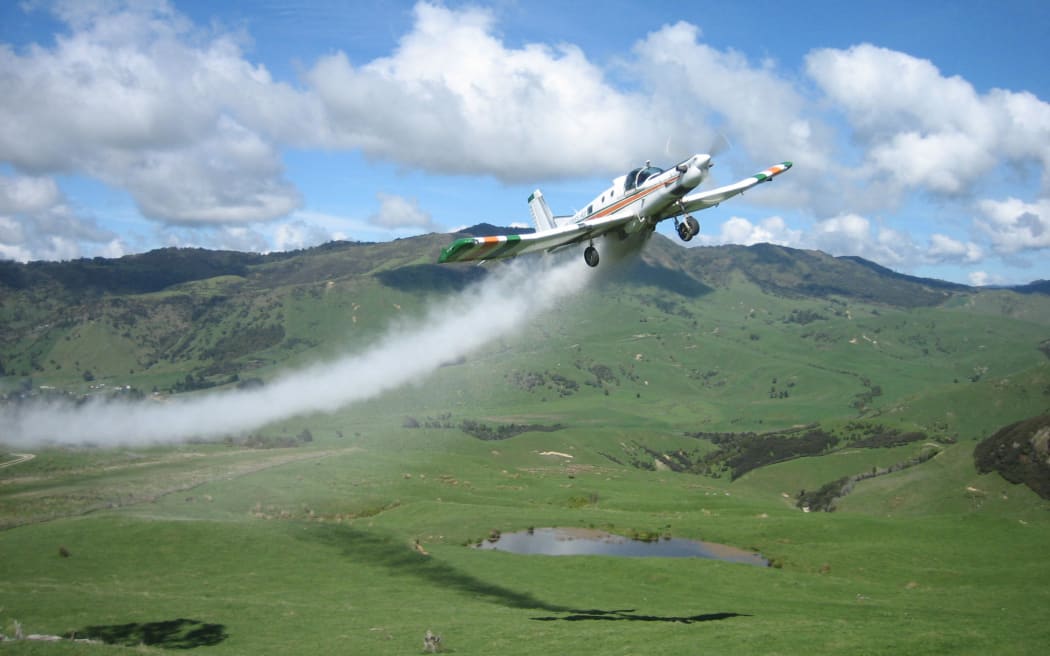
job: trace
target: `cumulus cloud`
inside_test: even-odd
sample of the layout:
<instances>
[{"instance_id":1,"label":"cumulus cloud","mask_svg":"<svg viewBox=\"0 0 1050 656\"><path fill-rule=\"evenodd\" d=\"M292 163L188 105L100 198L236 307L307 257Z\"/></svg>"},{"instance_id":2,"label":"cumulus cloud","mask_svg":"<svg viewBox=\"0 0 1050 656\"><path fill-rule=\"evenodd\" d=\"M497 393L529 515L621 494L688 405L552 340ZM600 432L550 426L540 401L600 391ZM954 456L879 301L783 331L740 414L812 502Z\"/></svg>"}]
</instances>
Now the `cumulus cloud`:
<instances>
[{"instance_id":1,"label":"cumulus cloud","mask_svg":"<svg viewBox=\"0 0 1050 656\"><path fill-rule=\"evenodd\" d=\"M0 78L5 81L0 100L0 159L25 172L40 174L78 172L128 191L146 217L172 223L233 223L271 219L288 213L302 202L284 174L271 134L287 137L300 133L298 127L312 118L309 100L284 85L274 83L264 69L246 63L234 38L223 34L200 43L201 35L168 5L160 2L147 4L73 3L56 5L56 16L65 21L70 30L56 37L53 47L35 45L21 54L0 46Z\"/></svg>"},{"instance_id":2,"label":"cumulus cloud","mask_svg":"<svg viewBox=\"0 0 1050 656\"><path fill-rule=\"evenodd\" d=\"M55 181L49 177L0 175L0 258L25 262L32 259L69 260L85 255L118 256L124 254L124 245L116 234L97 225L94 220L77 215L70 207ZM85 246L91 252L85 253Z\"/></svg>"},{"instance_id":3,"label":"cumulus cloud","mask_svg":"<svg viewBox=\"0 0 1050 656\"><path fill-rule=\"evenodd\" d=\"M335 237L322 227L298 219L287 223L280 224L275 231L274 240L274 246L277 251L287 251L307 248L315 246L331 241Z\"/></svg>"},{"instance_id":4,"label":"cumulus cloud","mask_svg":"<svg viewBox=\"0 0 1050 656\"><path fill-rule=\"evenodd\" d=\"M1005 280L1000 276L979 270L968 273L968 280L970 285L979 287L984 286L1005 284Z\"/></svg>"},{"instance_id":5,"label":"cumulus cloud","mask_svg":"<svg viewBox=\"0 0 1050 656\"><path fill-rule=\"evenodd\" d=\"M271 250L269 239L256 226L248 225L221 226L199 226L191 228L176 226L164 228L160 232L163 243L169 247L189 247L248 252L266 252Z\"/></svg>"},{"instance_id":6,"label":"cumulus cloud","mask_svg":"<svg viewBox=\"0 0 1050 656\"><path fill-rule=\"evenodd\" d=\"M657 126L637 119L644 116L648 99L615 89L575 45L527 44L519 48L508 47L496 36L493 13L482 8L455 10L422 2L415 7L415 24L391 55L355 67L343 52L321 58L306 76L323 105L332 146L360 148L367 153L431 171L493 175L506 181L531 181L537 178L592 174L596 168L623 167L637 160L644 149L659 141Z\"/></svg>"},{"instance_id":7,"label":"cumulus cloud","mask_svg":"<svg viewBox=\"0 0 1050 656\"><path fill-rule=\"evenodd\" d=\"M921 256L919 250L909 236L888 226L873 223L866 218L855 214L843 214L817 222L807 237L814 247L834 255L857 255L877 262L889 267L899 267L918 262Z\"/></svg>"},{"instance_id":8,"label":"cumulus cloud","mask_svg":"<svg viewBox=\"0 0 1050 656\"><path fill-rule=\"evenodd\" d=\"M935 233L930 236L930 245L926 253L927 259L933 262L950 261L957 261L971 263L980 262L985 256L983 249L978 245L972 242L963 242L939 233Z\"/></svg>"},{"instance_id":9,"label":"cumulus cloud","mask_svg":"<svg viewBox=\"0 0 1050 656\"><path fill-rule=\"evenodd\" d=\"M978 204L983 217L977 221L977 226L991 239L994 249L1000 254L1011 254L1024 251L1050 248L1050 200L1044 199L1031 204L1015 198L1010 198L1001 201L983 200Z\"/></svg>"},{"instance_id":10,"label":"cumulus cloud","mask_svg":"<svg viewBox=\"0 0 1050 656\"><path fill-rule=\"evenodd\" d=\"M829 165L829 132L807 109L808 101L769 60L755 65L740 53L732 50L722 51L702 42L699 27L679 21L649 35L634 47L637 58L632 68L648 88L653 106L649 110L658 112L660 120L676 141L682 141L682 134L706 134L706 141L700 144L685 143L686 149L705 148L713 139L712 125L721 124L732 134L734 145L741 147L751 156L774 160L790 157L805 161L810 171L825 171Z\"/></svg>"},{"instance_id":11,"label":"cumulus cloud","mask_svg":"<svg viewBox=\"0 0 1050 656\"><path fill-rule=\"evenodd\" d=\"M790 229L782 217L772 216L754 223L743 217L733 217L723 223L717 238L707 238L704 243L711 244L729 244L752 245L758 243L770 243L786 246L799 246L802 236L802 231Z\"/></svg>"},{"instance_id":12,"label":"cumulus cloud","mask_svg":"<svg viewBox=\"0 0 1050 656\"><path fill-rule=\"evenodd\" d=\"M858 256L890 266L908 270L924 265L947 263L975 264L985 260L988 254L977 244L971 241L961 241L940 233L933 233L925 245L917 242L910 235L856 214L844 214L817 221L806 229L792 229L779 215L753 222L743 217L733 217L722 223L717 236L700 235L700 243L704 245L728 244L751 245L758 243L769 243L797 248L819 249L836 256Z\"/></svg>"},{"instance_id":13,"label":"cumulus cloud","mask_svg":"<svg viewBox=\"0 0 1050 656\"><path fill-rule=\"evenodd\" d=\"M920 188L953 195L972 187L978 179L1002 161L1021 162L1036 161L1045 169L1050 166L1050 105L1029 94L996 89L980 95L969 82L957 76L944 76L932 62L906 54L864 43L847 49L818 49L806 57L806 70L833 105L846 115L857 139L867 148L867 164L902 188Z\"/></svg>"},{"instance_id":14,"label":"cumulus cloud","mask_svg":"<svg viewBox=\"0 0 1050 656\"><path fill-rule=\"evenodd\" d=\"M440 227L435 224L430 214L421 209L417 200L380 192L376 195L380 203L380 207L377 213L371 215L368 220L371 224L390 229L417 229L427 231L439 231Z\"/></svg>"}]
</instances>

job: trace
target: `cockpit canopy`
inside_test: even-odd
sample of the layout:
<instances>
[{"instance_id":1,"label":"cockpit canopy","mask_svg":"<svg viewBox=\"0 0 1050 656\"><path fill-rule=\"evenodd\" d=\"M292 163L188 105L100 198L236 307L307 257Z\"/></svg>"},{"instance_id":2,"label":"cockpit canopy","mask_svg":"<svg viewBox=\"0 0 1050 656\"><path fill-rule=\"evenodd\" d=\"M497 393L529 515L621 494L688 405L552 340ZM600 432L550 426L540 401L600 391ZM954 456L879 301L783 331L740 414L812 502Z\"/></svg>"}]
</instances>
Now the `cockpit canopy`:
<instances>
[{"instance_id":1,"label":"cockpit canopy","mask_svg":"<svg viewBox=\"0 0 1050 656\"><path fill-rule=\"evenodd\" d=\"M651 177L659 174L664 171L657 167L649 166L635 169L627 174L625 184L625 191L629 191L642 184Z\"/></svg>"}]
</instances>

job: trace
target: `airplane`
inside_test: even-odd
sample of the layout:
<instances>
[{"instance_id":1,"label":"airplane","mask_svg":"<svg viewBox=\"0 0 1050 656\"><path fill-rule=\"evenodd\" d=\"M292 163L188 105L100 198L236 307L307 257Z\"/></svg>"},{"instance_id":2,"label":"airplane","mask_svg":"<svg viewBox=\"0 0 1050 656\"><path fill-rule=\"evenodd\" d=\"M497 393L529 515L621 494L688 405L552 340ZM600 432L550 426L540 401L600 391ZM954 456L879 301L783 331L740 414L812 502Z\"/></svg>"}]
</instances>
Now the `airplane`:
<instances>
[{"instance_id":1,"label":"airplane","mask_svg":"<svg viewBox=\"0 0 1050 656\"><path fill-rule=\"evenodd\" d=\"M643 243L652 233L658 223L667 219L674 219L677 235L688 243L699 231L699 222L689 213L712 207L760 183L767 182L792 167L791 161L782 162L735 183L706 191L691 193L708 175L713 164L711 154L696 154L665 171L649 163L611 181L612 185L585 207L572 215L554 217L539 189L529 196L528 203L537 230L532 233L460 238L442 250L439 263L488 260L511 257L540 250L552 252L571 245L586 243L583 255L587 266L597 267L601 258L595 240L602 237L623 241L634 237Z\"/></svg>"}]
</instances>

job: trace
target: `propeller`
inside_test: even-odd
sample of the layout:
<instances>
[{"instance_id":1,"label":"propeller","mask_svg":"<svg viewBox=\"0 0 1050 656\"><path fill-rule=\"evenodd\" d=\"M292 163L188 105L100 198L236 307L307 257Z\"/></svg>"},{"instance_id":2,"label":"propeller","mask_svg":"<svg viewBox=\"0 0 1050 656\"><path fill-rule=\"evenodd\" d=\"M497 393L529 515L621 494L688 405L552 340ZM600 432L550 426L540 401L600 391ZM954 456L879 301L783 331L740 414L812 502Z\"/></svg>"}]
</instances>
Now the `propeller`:
<instances>
[{"instance_id":1,"label":"propeller","mask_svg":"<svg viewBox=\"0 0 1050 656\"><path fill-rule=\"evenodd\" d=\"M715 137L707 152L712 156L712 158L725 152L731 149L732 145L725 133L719 131Z\"/></svg>"}]
</instances>

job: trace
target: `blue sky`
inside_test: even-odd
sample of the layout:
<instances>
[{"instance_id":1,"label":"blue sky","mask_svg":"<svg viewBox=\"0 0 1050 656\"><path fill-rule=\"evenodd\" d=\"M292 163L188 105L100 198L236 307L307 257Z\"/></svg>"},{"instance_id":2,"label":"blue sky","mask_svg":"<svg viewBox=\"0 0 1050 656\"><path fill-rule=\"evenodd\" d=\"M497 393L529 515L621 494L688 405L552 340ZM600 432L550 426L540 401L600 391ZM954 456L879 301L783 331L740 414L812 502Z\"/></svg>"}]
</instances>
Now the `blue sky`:
<instances>
[{"instance_id":1,"label":"blue sky","mask_svg":"<svg viewBox=\"0 0 1050 656\"><path fill-rule=\"evenodd\" d=\"M727 184L785 159L796 166L776 181L700 214L702 234L691 245L774 243L864 257L901 272L974 284L1018 283L1050 278L1050 80L1050 7L1044 2L543 2L441 3L353 2L47 2L33 0L0 5L0 258L22 261L120 255L169 245L266 251L310 246L335 238L378 241L481 223L527 223L526 196L539 186L557 214L583 206L613 178L648 159L663 167L707 149L724 133L733 146L717 157L711 184Z\"/></svg>"}]
</instances>

